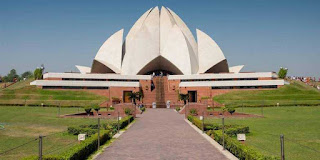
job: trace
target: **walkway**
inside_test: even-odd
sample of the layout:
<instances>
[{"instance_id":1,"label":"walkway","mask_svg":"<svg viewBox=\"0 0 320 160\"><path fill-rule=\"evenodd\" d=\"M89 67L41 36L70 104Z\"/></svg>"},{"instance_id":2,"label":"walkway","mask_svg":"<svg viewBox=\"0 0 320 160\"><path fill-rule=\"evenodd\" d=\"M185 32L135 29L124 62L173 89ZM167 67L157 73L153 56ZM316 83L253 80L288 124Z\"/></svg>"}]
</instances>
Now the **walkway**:
<instances>
[{"instance_id":1,"label":"walkway","mask_svg":"<svg viewBox=\"0 0 320 160\"><path fill-rule=\"evenodd\" d=\"M222 160L227 159L205 139L184 121L184 116L176 113L171 109L149 109L148 111L141 115L137 122L132 125L130 129L129 129L109 146L104 152L97 157L98 160L108 159L117 159L121 160L126 159L130 160L133 159L149 159L147 160L160 159L172 160L181 159L199 159L203 160L207 159L214 160Z\"/></svg>"}]
</instances>

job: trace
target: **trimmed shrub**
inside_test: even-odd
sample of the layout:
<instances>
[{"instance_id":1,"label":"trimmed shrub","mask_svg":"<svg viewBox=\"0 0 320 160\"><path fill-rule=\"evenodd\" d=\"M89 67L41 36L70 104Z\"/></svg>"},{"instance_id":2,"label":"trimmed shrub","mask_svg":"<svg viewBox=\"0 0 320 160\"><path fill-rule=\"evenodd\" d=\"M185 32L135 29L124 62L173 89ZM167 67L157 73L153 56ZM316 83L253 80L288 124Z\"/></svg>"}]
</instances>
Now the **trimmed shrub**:
<instances>
[{"instance_id":1,"label":"trimmed shrub","mask_svg":"<svg viewBox=\"0 0 320 160\"><path fill-rule=\"evenodd\" d=\"M43 160L67 160L65 159L72 160L87 159L91 154L97 150L98 140L98 136L96 133L97 125L82 125L78 127L69 127L68 130L69 133L76 135L80 133L87 133L84 131L89 131L96 132L91 134L91 137L90 137L78 144L59 155L49 155L43 156ZM109 130L101 130L100 141L100 145L102 145L112 138L115 132L116 134L117 122L115 121L110 123L101 125L103 128L107 128ZM131 116L127 116L120 120L120 129L121 129L125 128L129 123L129 119L131 123L135 119ZM38 160L38 156L30 156L25 158L23 159L25 160Z\"/></svg>"},{"instance_id":2,"label":"trimmed shrub","mask_svg":"<svg viewBox=\"0 0 320 160\"><path fill-rule=\"evenodd\" d=\"M94 135L88 138L80 143L69 149L60 155L51 155L43 156L43 160L66 160L64 159L73 160L85 159L88 157L95 151L97 150L98 140L98 136L99 135L95 134ZM113 137L110 131L108 131L104 130L106 131L101 131L100 140L100 145L104 144L106 142ZM32 156L24 158L24 160L38 160L39 157L37 156Z\"/></svg>"},{"instance_id":3,"label":"trimmed shrub","mask_svg":"<svg viewBox=\"0 0 320 160\"><path fill-rule=\"evenodd\" d=\"M85 107L84 108L84 109L88 116L90 115L92 108L91 106L87 106Z\"/></svg>"},{"instance_id":4,"label":"trimmed shrub","mask_svg":"<svg viewBox=\"0 0 320 160\"><path fill-rule=\"evenodd\" d=\"M124 111L126 115L130 115L132 111L130 108L125 108Z\"/></svg>"},{"instance_id":5,"label":"trimmed shrub","mask_svg":"<svg viewBox=\"0 0 320 160\"><path fill-rule=\"evenodd\" d=\"M255 150L247 146L242 144L238 141L226 135L225 136L225 146L228 151L229 151L241 160L279 160L279 158L277 157L271 156L267 156L263 155ZM222 136L222 132L221 130L215 131L211 130L206 133L221 145L223 142Z\"/></svg>"},{"instance_id":6,"label":"trimmed shrub","mask_svg":"<svg viewBox=\"0 0 320 160\"><path fill-rule=\"evenodd\" d=\"M178 106L174 108L176 109L175 110L178 112L180 111L180 107Z\"/></svg>"},{"instance_id":7,"label":"trimmed shrub","mask_svg":"<svg viewBox=\"0 0 320 160\"><path fill-rule=\"evenodd\" d=\"M190 114L195 115L197 115L198 112L197 109L193 108L191 109L190 110Z\"/></svg>"},{"instance_id":8,"label":"trimmed shrub","mask_svg":"<svg viewBox=\"0 0 320 160\"><path fill-rule=\"evenodd\" d=\"M235 112L235 108L231 107L228 107L227 110L231 115Z\"/></svg>"},{"instance_id":9,"label":"trimmed shrub","mask_svg":"<svg viewBox=\"0 0 320 160\"><path fill-rule=\"evenodd\" d=\"M227 128L225 131L226 134L230 136L236 136L238 134L242 134L240 133L244 134L249 133L249 127L247 126L232 126L234 127Z\"/></svg>"}]
</instances>

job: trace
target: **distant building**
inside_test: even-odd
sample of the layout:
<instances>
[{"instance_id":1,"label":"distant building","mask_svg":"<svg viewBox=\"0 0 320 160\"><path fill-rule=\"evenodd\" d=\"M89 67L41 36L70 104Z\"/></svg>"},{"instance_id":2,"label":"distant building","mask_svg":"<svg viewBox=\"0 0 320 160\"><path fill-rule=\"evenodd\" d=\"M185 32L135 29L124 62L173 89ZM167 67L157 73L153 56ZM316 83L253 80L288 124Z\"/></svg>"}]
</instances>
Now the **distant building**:
<instances>
[{"instance_id":1,"label":"distant building","mask_svg":"<svg viewBox=\"0 0 320 160\"><path fill-rule=\"evenodd\" d=\"M144 94L143 102L149 104L155 102L158 104L164 104L168 101L178 103L178 93L189 93L189 102L199 102L205 97L210 101L213 96L233 90L242 89L270 89L277 88L284 85L284 81L277 78L276 74L272 72L240 72L244 65L230 67L222 51L215 41L202 31L198 29L196 30L197 38L197 42L192 33L182 19L170 9L163 7L159 10L157 6L146 11L136 22L123 40L123 29L119 30L106 40L99 50L94 59L91 67L79 66L75 66L79 69L80 73L45 73L43 76L44 80L37 80L30 83L44 89L52 89L85 90L109 97L110 101L106 103L112 103L112 99L119 99L123 103L130 103L127 93L142 91Z\"/></svg>"}]
</instances>

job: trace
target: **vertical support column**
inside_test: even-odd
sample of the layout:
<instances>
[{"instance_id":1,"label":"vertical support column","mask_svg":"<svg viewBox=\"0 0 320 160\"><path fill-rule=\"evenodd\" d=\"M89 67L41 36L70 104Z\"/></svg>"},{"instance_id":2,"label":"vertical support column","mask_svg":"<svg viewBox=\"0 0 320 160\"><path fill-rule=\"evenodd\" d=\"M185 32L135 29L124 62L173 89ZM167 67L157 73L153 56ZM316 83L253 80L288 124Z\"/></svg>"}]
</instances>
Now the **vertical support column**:
<instances>
[{"instance_id":1,"label":"vertical support column","mask_svg":"<svg viewBox=\"0 0 320 160\"><path fill-rule=\"evenodd\" d=\"M282 133L280 136L281 152L281 160L285 160L284 147L284 136Z\"/></svg>"},{"instance_id":2,"label":"vertical support column","mask_svg":"<svg viewBox=\"0 0 320 160\"><path fill-rule=\"evenodd\" d=\"M119 118L119 112L118 110L117 123L118 123L117 126L117 132L118 134L120 129Z\"/></svg>"},{"instance_id":3,"label":"vertical support column","mask_svg":"<svg viewBox=\"0 0 320 160\"><path fill-rule=\"evenodd\" d=\"M204 125L204 110L202 113L202 132L204 133L205 126Z\"/></svg>"},{"instance_id":4,"label":"vertical support column","mask_svg":"<svg viewBox=\"0 0 320 160\"><path fill-rule=\"evenodd\" d=\"M98 146L97 147L99 151L100 145L100 117L98 117Z\"/></svg>"},{"instance_id":5,"label":"vertical support column","mask_svg":"<svg viewBox=\"0 0 320 160\"><path fill-rule=\"evenodd\" d=\"M223 129L222 127L223 133L222 131L223 145L223 150L225 150L225 135L224 137L225 132L224 119L224 117L222 117L222 123Z\"/></svg>"},{"instance_id":6,"label":"vertical support column","mask_svg":"<svg viewBox=\"0 0 320 160\"><path fill-rule=\"evenodd\" d=\"M41 135L39 135L39 160L42 160L42 144L43 136Z\"/></svg>"}]
</instances>

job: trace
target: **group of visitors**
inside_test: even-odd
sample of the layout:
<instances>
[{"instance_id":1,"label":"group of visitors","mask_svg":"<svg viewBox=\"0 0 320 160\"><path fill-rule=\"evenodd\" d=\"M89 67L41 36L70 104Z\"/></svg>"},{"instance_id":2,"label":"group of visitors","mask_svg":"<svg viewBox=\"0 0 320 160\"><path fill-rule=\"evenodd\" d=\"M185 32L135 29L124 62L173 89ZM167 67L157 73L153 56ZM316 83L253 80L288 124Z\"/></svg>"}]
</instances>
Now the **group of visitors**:
<instances>
[{"instance_id":1,"label":"group of visitors","mask_svg":"<svg viewBox=\"0 0 320 160\"><path fill-rule=\"evenodd\" d=\"M287 77L291 80L294 80L303 82L308 85L318 89L319 91L320 89L320 77L318 78L318 82L316 77L306 77L300 76L302 77L292 76Z\"/></svg>"}]
</instances>

